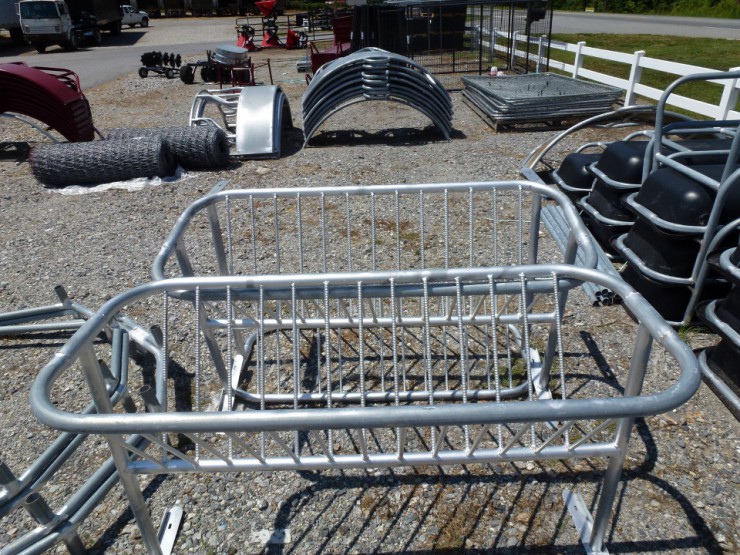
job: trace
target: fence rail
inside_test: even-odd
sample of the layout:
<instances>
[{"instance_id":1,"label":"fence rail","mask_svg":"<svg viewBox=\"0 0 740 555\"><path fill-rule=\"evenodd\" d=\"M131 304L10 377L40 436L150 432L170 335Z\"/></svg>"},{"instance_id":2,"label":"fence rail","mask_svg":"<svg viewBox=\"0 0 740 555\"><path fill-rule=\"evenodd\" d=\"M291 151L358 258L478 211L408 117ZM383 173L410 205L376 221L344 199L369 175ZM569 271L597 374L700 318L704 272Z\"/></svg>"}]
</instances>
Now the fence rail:
<instances>
[{"instance_id":1,"label":"fence rail","mask_svg":"<svg viewBox=\"0 0 740 555\"><path fill-rule=\"evenodd\" d=\"M515 58L525 58L534 63L537 71L547 67L568 73L575 78L582 78L618 87L625 91L624 103L626 107L636 104L638 95L655 101L659 100L663 90L641 83L643 69L654 70L680 77L693 74L711 72L717 70L692 65L657 59L646 56L644 51L637 51L631 54L611 51L587 46L585 42L575 44L549 40L549 49L571 53L575 56L572 64L548 57L548 39L544 37L534 38L514 32L511 38L494 31L490 34L493 43L488 46L498 53L506 53L511 55L509 62L510 67L514 67ZM723 89L718 105L676 94L670 96L668 104L715 120L740 119L740 111L736 111L740 88L740 79L723 79L710 81ZM629 68L629 77L626 79L584 68L584 62L589 57L597 58L623 64ZM532 45L534 42L538 47L535 55L529 48L523 50L518 47L522 44ZM739 71L740 67L731 67L727 71ZM502 41L509 41L513 43L505 46Z\"/></svg>"}]
</instances>

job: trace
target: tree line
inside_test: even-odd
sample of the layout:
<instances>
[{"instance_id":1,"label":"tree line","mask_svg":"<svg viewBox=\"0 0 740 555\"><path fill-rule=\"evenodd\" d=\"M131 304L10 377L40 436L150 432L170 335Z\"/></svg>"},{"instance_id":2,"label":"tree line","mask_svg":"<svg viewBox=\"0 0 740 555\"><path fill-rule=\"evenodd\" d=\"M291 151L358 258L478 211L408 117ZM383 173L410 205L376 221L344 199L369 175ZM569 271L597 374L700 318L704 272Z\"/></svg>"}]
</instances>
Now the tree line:
<instances>
[{"instance_id":1,"label":"tree line","mask_svg":"<svg viewBox=\"0 0 740 555\"><path fill-rule=\"evenodd\" d=\"M740 0L678 0L674 1L662 0L553 0L553 7L557 10L583 11L591 8L598 12L608 13L653 14L703 17L728 18L740 18Z\"/></svg>"}]
</instances>

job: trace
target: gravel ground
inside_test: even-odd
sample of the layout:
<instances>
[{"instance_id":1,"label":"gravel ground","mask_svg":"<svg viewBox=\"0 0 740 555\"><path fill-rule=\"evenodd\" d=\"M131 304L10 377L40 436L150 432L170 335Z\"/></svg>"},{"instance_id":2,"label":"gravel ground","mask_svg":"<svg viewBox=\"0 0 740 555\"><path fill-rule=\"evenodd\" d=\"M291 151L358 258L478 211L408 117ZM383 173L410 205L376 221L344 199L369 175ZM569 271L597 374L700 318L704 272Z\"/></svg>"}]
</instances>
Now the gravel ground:
<instances>
[{"instance_id":1,"label":"gravel ground","mask_svg":"<svg viewBox=\"0 0 740 555\"><path fill-rule=\"evenodd\" d=\"M149 279L150 266L162 242L182 210L225 178L231 181L227 188L476 181L517 178L522 159L549 135L532 131L494 132L453 93L455 135L449 143L440 139L422 116L403 106L367 103L343 111L328 121L317 145L302 149L300 98L306 84L294 65L303 53L270 52L274 79L287 93L296 129L287 135L280 160L240 161L219 172L191 172L177 180L133 191L117 190L70 196L42 187L33 177L23 153L0 152L0 312L54 303L53 286L62 283L75 300L93 309L117 293ZM185 517L175 550L180 553L455 553L480 551L578 553L578 539L562 502L562 488L577 487L590 505L604 469L600 460L560 463L519 463L438 469L206 475L140 479L155 518L176 501L184 505ZM738 475L740 425L704 385L688 404L669 414L637 421L607 541L611 553L740 553ZM62 333L0 339L0 441L3 462L19 475L55 433L36 423L29 410L27 395L33 376L68 336ZM202 87L155 77L140 80L134 73L86 91L98 129L186 125L192 97ZM117 486L79 529L84 542L93 552L118 553L144 552L121 489ZM600 331L606 353L632 342L633 325L620 306L590 308L583 296L575 295L569 318L576 330ZM55 509L76 484L83 469L95 467L107 451L101 441L92 437L42 493ZM17 511L0 525L0 545L7 544L31 526L28 517ZM26 129L2 121L4 140L31 140ZM695 349L714 344L716 338L690 329L686 336ZM85 384L69 381L61 394L76 400ZM272 532L288 530L283 543L265 543ZM586 138L581 136L564 147L573 148ZM269 55L260 51L257 62Z\"/></svg>"}]
</instances>

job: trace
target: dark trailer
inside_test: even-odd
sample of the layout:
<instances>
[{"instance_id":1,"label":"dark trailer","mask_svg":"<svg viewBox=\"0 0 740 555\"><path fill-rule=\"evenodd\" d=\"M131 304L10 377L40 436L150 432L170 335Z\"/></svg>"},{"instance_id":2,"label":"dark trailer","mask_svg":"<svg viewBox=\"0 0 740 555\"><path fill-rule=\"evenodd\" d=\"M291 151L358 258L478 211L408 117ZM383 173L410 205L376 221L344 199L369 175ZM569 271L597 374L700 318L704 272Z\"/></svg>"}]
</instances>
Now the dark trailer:
<instances>
[{"instance_id":1,"label":"dark trailer","mask_svg":"<svg viewBox=\"0 0 740 555\"><path fill-rule=\"evenodd\" d=\"M535 70L535 61L540 53L543 57L548 54L552 23L552 0L492 1L465 1L391 0L382 4L356 6L354 12L352 50L374 46L409 57L426 68L442 81L448 89L462 88L461 75L489 73L492 66L505 72L526 73Z\"/></svg>"}]
</instances>

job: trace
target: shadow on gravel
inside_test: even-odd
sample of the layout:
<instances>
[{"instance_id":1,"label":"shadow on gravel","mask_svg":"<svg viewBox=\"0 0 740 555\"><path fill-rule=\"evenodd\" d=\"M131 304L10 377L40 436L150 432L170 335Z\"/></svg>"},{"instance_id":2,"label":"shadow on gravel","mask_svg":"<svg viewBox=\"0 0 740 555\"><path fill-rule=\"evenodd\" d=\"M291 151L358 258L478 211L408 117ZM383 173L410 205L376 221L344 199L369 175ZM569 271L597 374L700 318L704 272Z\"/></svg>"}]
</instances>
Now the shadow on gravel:
<instances>
[{"instance_id":1,"label":"shadow on gravel","mask_svg":"<svg viewBox=\"0 0 740 555\"><path fill-rule=\"evenodd\" d=\"M401 128L375 131L351 130L343 130L321 131L310 139L308 146L313 147L346 146L384 145L395 146L418 146L438 142L445 142L444 138L435 127L430 126L423 129L415 128ZM453 130L452 140L467 138L463 132Z\"/></svg>"},{"instance_id":2,"label":"shadow on gravel","mask_svg":"<svg viewBox=\"0 0 740 555\"><path fill-rule=\"evenodd\" d=\"M406 553L420 554L475 553L519 554L524 550L531 553L583 553L583 546L567 542L576 532L560 495L565 488L582 492L592 514L605 472L588 460L560 461L560 472L536 462L531 471L525 471L512 464L462 466L463 475L449 474L450 469L413 470L404 475L388 468L385 475L328 474L304 472L300 476L314 482L281 503L274 519L273 530L291 529L291 521L304 509L318 516L328 511L336 515L320 536L327 538L316 546L316 538L306 538L314 527L293 534L290 545L267 545L261 553L282 554L299 552L304 541L319 553L329 549L332 553L372 552L377 554ZM683 493L668 482L652 474L658 457L657 445L645 419L636 419L634 432L642 441L645 455L641 461L623 471L611 525L605 541L611 553L679 552L698 547L717 554L723 550L708 525ZM618 530L638 528L637 536L644 528L642 523L633 521L635 511L650 511L644 493L646 489L653 495L669 496L683 511L682 519L674 508L675 531L657 529L656 536L681 534L682 523L694 532L693 536L620 542L616 537ZM586 349L602 370L603 381L622 392L620 384L590 334L582 332L581 337ZM622 517L622 505L638 503L637 495L644 499L642 507L631 506L632 517ZM337 515L335 503L345 503L346 511ZM346 538L343 549L335 544L338 537ZM515 542L511 533L517 526L521 532ZM635 457L637 449L633 439L630 451ZM360 506L364 517L358 518L356 506ZM378 522L384 522L384 531L378 532ZM631 498L625 500L631 487ZM354 520L351 528L345 523ZM399 541L405 542L390 550Z\"/></svg>"},{"instance_id":3,"label":"shadow on gravel","mask_svg":"<svg viewBox=\"0 0 740 555\"><path fill-rule=\"evenodd\" d=\"M131 46L136 45L145 35L149 31L148 27L147 30L142 30L124 29L119 35L114 36L109 33L103 33L103 40L101 45L95 48Z\"/></svg>"},{"instance_id":4,"label":"shadow on gravel","mask_svg":"<svg viewBox=\"0 0 740 555\"><path fill-rule=\"evenodd\" d=\"M433 554L452 553L482 553L517 554L525 550L529 553L583 553L583 545L570 543L567 537L577 533L560 498L562 490L575 488L581 491L589 485L599 488L604 472L568 472L553 476L551 471L503 475L491 471L489 475L472 474L457 476L418 472L410 475L362 476L321 476L308 488L296 492L281 504L274 520L273 530L291 529L291 520L302 510L311 510L317 517L325 511L337 512L330 507L343 496L348 495L351 503L346 512L333 518L331 526L321 534L327 539L322 543L304 537L309 531L293 535L290 545L268 545L259 553L282 554L303 552L300 545L316 546L313 552L390 554L395 553ZM610 553L680 552L700 547L710 553L721 553L722 549L706 523L681 492L665 481L650 475L641 468L624 473L611 527L605 540ZM686 520L696 534L692 537L615 542L614 536L616 529L633 525L619 521L620 510L628 486L635 480L643 480L672 498L682 507ZM351 529L346 524L355 505L363 506L367 512L361 523L353 513ZM399 487L406 492L400 498L400 507L388 508L389 498ZM509 531L522 524L527 528L513 546ZM500 502L508 490L519 485L514 502ZM449 504L447 488L461 488L465 491ZM309 501L318 497L325 499L325 508L305 507ZM414 511L424 513L409 528L405 517ZM480 541L481 532L488 538L484 546L465 548L469 541ZM486 490L486 498L480 504L472 489ZM377 519L389 522L386 530L377 534ZM351 539L339 549L334 539L347 536ZM540 520L551 522L544 539ZM425 547L416 546L417 540L426 530ZM399 537L392 533L393 527L402 527ZM388 546L402 540L397 549L389 550ZM470 505L476 506L477 514L471 514ZM595 499L591 499L589 509L594 510ZM434 507L445 507L441 515ZM520 515L528 515L524 523Z\"/></svg>"}]
</instances>

